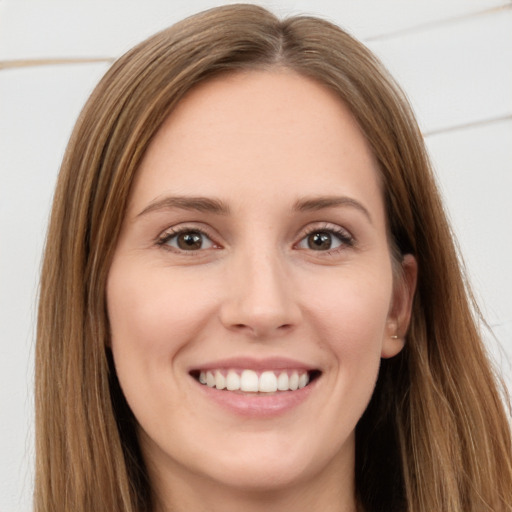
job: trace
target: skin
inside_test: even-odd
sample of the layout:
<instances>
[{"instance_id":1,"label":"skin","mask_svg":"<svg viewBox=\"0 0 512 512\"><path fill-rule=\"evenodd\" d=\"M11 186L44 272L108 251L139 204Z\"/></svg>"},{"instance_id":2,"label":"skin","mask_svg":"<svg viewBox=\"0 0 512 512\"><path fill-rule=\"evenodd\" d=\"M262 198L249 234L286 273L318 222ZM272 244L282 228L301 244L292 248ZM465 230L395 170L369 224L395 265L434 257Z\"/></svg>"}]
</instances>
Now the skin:
<instances>
[{"instance_id":1,"label":"skin","mask_svg":"<svg viewBox=\"0 0 512 512\"><path fill-rule=\"evenodd\" d=\"M381 357L392 357L402 350L416 278L416 262L407 254L401 264L403 272L393 272L379 172L367 143L346 106L321 84L290 71L253 71L220 77L196 87L181 101L154 138L138 172L109 275L107 297L115 365L124 394L139 423L139 437L160 511L298 510L354 511L354 429L372 395ZM188 371L209 362L232 357L286 357L308 364L322 372L305 400L285 412L269 417L243 417L214 403ZM222 202L228 212L168 205L167 197L202 197ZM199 249L181 250L173 233L178 229L202 230ZM330 239L331 249L311 247L312 233L322 233ZM343 197L341 204L326 206L315 199ZM296 209L297 202L313 199L308 208Z\"/></svg>"}]
</instances>

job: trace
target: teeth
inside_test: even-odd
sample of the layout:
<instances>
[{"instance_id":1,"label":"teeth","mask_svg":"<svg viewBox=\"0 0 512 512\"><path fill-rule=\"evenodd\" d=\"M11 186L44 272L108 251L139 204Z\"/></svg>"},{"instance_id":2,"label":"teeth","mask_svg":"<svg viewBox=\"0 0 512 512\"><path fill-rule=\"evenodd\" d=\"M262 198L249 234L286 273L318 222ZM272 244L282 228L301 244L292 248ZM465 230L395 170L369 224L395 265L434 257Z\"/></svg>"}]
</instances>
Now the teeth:
<instances>
[{"instance_id":1,"label":"teeth","mask_svg":"<svg viewBox=\"0 0 512 512\"><path fill-rule=\"evenodd\" d=\"M216 384L215 377L209 370L206 374L206 385L209 387L215 387Z\"/></svg>"},{"instance_id":2,"label":"teeth","mask_svg":"<svg viewBox=\"0 0 512 512\"><path fill-rule=\"evenodd\" d=\"M277 380L277 389L282 391L286 391L289 390L289 378L287 373L286 372L282 372L279 376Z\"/></svg>"},{"instance_id":3,"label":"teeth","mask_svg":"<svg viewBox=\"0 0 512 512\"><path fill-rule=\"evenodd\" d=\"M270 371L264 371L261 375L259 379L259 391L264 392L273 392L277 391L277 379L274 373Z\"/></svg>"},{"instance_id":4,"label":"teeth","mask_svg":"<svg viewBox=\"0 0 512 512\"><path fill-rule=\"evenodd\" d=\"M226 388L231 391L238 390L240 389L240 378L238 374L234 371L230 370L227 375L226 382Z\"/></svg>"},{"instance_id":5,"label":"teeth","mask_svg":"<svg viewBox=\"0 0 512 512\"><path fill-rule=\"evenodd\" d=\"M198 379L200 383L219 390L226 389L230 391L235 391L269 393L273 393L277 391L293 391L305 387L309 382L309 376L307 372L300 372L296 370L289 373L285 371L281 371L277 374L273 371L264 371L260 374L252 370L247 369L240 372L232 369L226 373L219 370L201 371Z\"/></svg>"},{"instance_id":6,"label":"teeth","mask_svg":"<svg viewBox=\"0 0 512 512\"><path fill-rule=\"evenodd\" d=\"M217 389L225 389L226 387L226 380L224 376L220 371L216 371L215 374L215 384Z\"/></svg>"},{"instance_id":7,"label":"teeth","mask_svg":"<svg viewBox=\"0 0 512 512\"><path fill-rule=\"evenodd\" d=\"M251 370L244 370L241 375L240 382L240 390L247 392L259 392L259 381L257 373Z\"/></svg>"},{"instance_id":8,"label":"teeth","mask_svg":"<svg viewBox=\"0 0 512 512\"><path fill-rule=\"evenodd\" d=\"M298 388L299 382L299 378L298 373L294 371L291 375L289 381L289 388L292 390L297 390Z\"/></svg>"}]
</instances>

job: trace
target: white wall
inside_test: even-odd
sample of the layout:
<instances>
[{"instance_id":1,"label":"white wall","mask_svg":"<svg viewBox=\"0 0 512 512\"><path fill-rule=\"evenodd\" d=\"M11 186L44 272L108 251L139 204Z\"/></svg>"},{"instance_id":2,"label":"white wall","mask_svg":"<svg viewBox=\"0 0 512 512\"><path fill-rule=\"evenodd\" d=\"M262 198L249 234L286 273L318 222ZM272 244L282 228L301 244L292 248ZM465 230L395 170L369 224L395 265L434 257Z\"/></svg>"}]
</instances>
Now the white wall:
<instances>
[{"instance_id":1,"label":"white wall","mask_svg":"<svg viewBox=\"0 0 512 512\"><path fill-rule=\"evenodd\" d=\"M42 1L0 0L0 376L0 512L30 510L33 456L32 367L38 269L51 197L60 161L70 131L83 102L112 59L148 35L195 11L223 3L212 0L148 1ZM512 355L512 84L512 3L508 0L363 0L353 1L321 0L259 2L280 14L317 13L338 23L368 44L381 57L406 90L415 109L437 170L439 180L480 304L503 348L501 352L496 341L489 340L490 349L502 362L507 379L512 383L512 371L504 355Z\"/></svg>"}]
</instances>

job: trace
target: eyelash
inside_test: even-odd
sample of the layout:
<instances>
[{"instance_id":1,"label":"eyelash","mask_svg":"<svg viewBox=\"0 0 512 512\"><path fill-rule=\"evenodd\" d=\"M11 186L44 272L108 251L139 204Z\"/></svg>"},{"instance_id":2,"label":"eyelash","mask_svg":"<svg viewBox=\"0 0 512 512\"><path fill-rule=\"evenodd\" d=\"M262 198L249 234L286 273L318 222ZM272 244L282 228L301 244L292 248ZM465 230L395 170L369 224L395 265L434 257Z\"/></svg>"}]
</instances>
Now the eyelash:
<instances>
[{"instance_id":1,"label":"eyelash","mask_svg":"<svg viewBox=\"0 0 512 512\"><path fill-rule=\"evenodd\" d=\"M341 244L333 249L315 251L313 248L308 250L319 253L326 256L356 245L356 240L347 230L331 224L325 224L320 226L313 226L307 229L301 236L298 242L293 246L295 247L306 239L310 235L318 233L326 233L334 236L340 240ZM201 249L197 250L182 250L170 247L167 242L180 235L187 233L196 233L205 237L215 246L219 247L214 241L211 235L203 229L195 227L186 226L181 228L171 228L162 234L156 241L156 245L166 250L190 256L197 256L197 252L202 252Z\"/></svg>"},{"instance_id":2,"label":"eyelash","mask_svg":"<svg viewBox=\"0 0 512 512\"><path fill-rule=\"evenodd\" d=\"M328 256L348 248L353 248L356 244L356 240L346 229L330 224L326 223L320 226L316 225L309 228L303 233L298 243L300 243L312 234L321 233L325 233L333 235L341 241L341 245L335 248L322 251L316 251L309 249L313 252L318 252L325 256Z\"/></svg>"},{"instance_id":3,"label":"eyelash","mask_svg":"<svg viewBox=\"0 0 512 512\"><path fill-rule=\"evenodd\" d=\"M203 229L189 226L178 228L170 228L159 237L156 242L156 245L161 247L165 250L177 252L191 256L197 255L200 250L196 251L192 250L182 250L168 246L168 242L174 238L182 234L189 233L196 233L201 235L207 238L215 246L217 245L213 240L212 236Z\"/></svg>"}]
</instances>

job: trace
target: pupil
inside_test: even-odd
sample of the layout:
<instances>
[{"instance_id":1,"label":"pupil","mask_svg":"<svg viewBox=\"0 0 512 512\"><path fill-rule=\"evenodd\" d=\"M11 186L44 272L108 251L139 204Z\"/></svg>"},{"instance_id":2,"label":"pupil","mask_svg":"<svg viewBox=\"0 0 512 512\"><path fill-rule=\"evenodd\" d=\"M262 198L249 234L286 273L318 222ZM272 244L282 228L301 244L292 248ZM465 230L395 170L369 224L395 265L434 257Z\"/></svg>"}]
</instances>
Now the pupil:
<instances>
[{"instance_id":1,"label":"pupil","mask_svg":"<svg viewBox=\"0 0 512 512\"><path fill-rule=\"evenodd\" d=\"M178 237L178 245L181 249L185 250L189 250L200 249L202 245L202 239L200 234L196 232L190 232L183 234Z\"/></svg>"},{"instance_id":2,"label":"pupil","mask_svg":"<svg viewBox=\"0 0 512 512\"><path fill-rule=\"evenodd\" d=\"M331 246L331 238L330 234L323 232L319 232L313 234L309 236L308 244L311 249L316 250L328 250Z\"/></svg>"}]
</instances>

